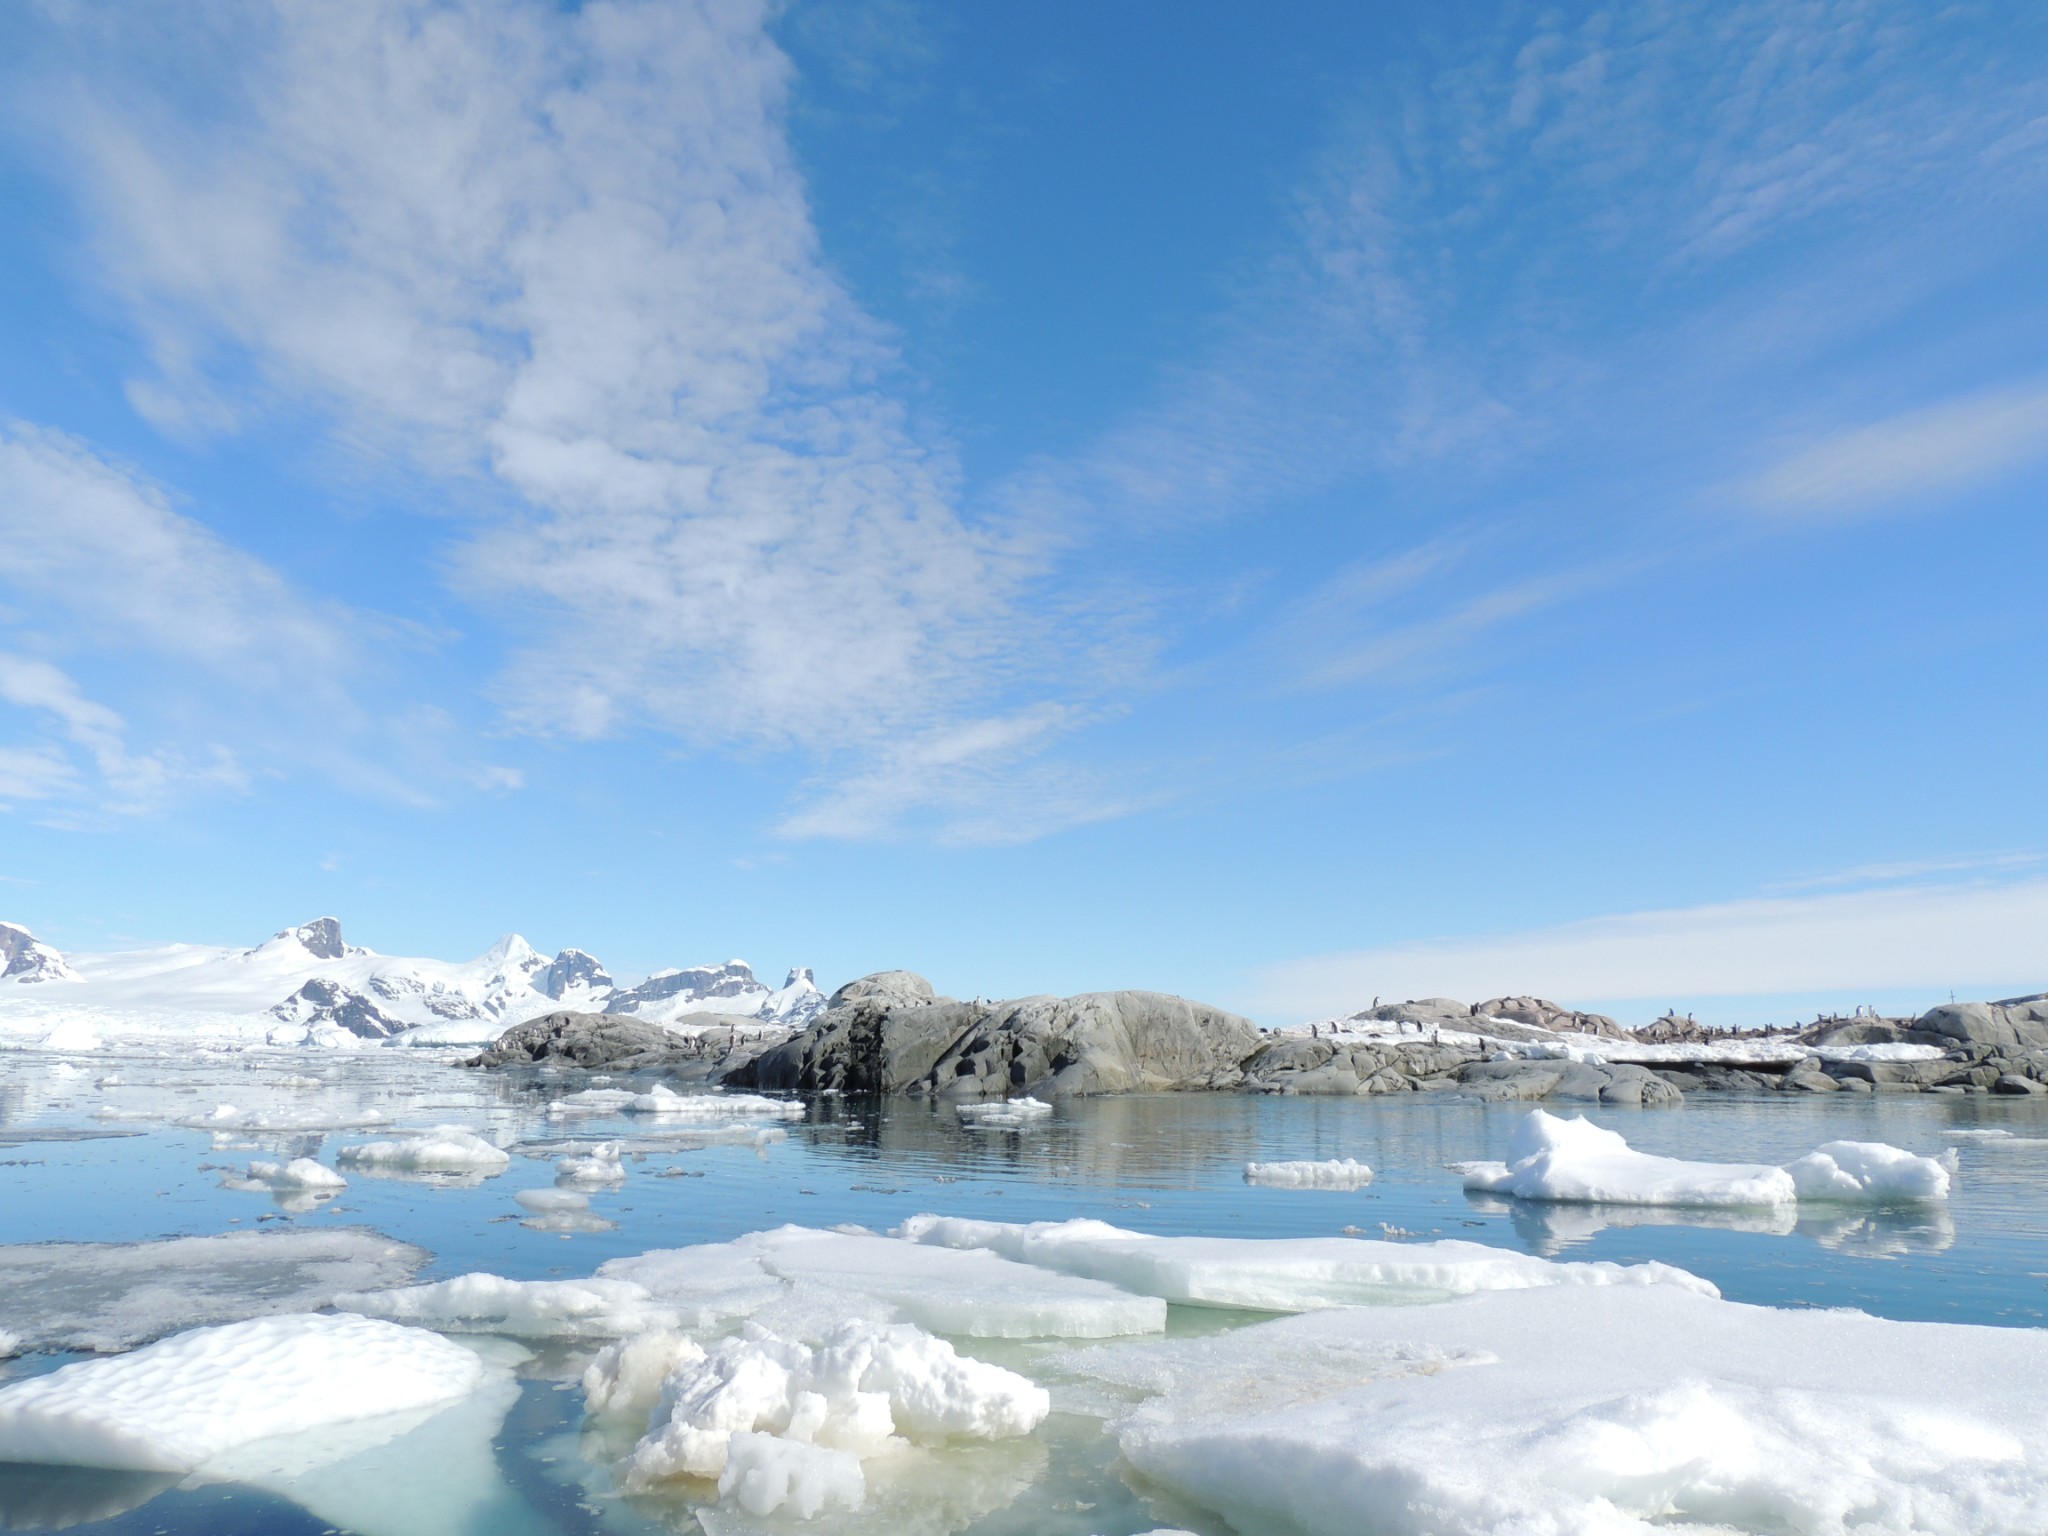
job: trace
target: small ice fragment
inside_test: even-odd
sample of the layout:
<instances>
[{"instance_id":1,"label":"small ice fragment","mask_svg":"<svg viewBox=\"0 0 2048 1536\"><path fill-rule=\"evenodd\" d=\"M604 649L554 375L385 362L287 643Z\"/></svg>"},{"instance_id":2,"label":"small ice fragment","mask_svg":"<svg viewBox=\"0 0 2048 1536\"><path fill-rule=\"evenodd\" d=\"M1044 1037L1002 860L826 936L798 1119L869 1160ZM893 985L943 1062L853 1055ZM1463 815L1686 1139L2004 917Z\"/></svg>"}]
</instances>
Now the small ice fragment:
<instances>
[{"instance_id":1,"label":"small ice fragment","mask_svg":"<svg viewBox=\"0 0 2048 1536\"><path fill-rule=\"evenodd\" d=\"M1356 1189L1370 1182L1375 1175L1368 1165L1349 1158L1317 1161L1248 1162L1243 1175L1247 1183L1275 1187L1344 1190Z\"/></svg>"},{"instance_id":2,"label":"small ice fragment","mask_svg":"<svg viewBox=\"0 0 2048 1536\"><path fill-rule=\"evenodd\" d=\"M627 1176L621 1157L620 1143L615 1142L595 1144L587 1154L564 1157L555 1162L557 1178L580 1184L608 1184L622 1182Z\"/></svg>"},{"instance_id":3,"label":"small ice fragment","mask_svg":"<svg viewBox=\"0 0 2048 1536\"><path fill-rule=\"evenodd\" d=\"M579 1211L588 1209L589 1197L581 1192L557 1188L531 1188L517 1191L514 1195L515 1201L527 1210L540 1212Z\"/></svg>"},{"instance_id":4,"label":"small ice fragment","mask_svg":"<svg viewBox=\"0 0 2048 1536\"><path fill-rule=\"evenodd\" d=\"M370 1171L496 1174L509 1165L510 1154L462 1127L440 1126L428 1131L341 1149L336 1160L341 1164Z\"/></svg>"},{"instance_id":5,"label":"small ice fragment","mask_svg":"<svg viewBox=\"0 0 2048 1536\"><path fill-rule=\"evenodd\" d=\"M968 1128L1015 1129L1031 1124L1050 1116L1053 1109L1052 1105L1028 1096L1013 1099L963 1103L957 1106L957 1114Z\"/></svg>"},{"instance_id":6,"label":"small ice fragment","mask_svg":"<svg viewBox=\"0 0 2048 1536\"><path fill-rule=\"evenodd\" d=\"M433 1333L354 1316L294 1314L194 1330L118 1357L77 1363L0 1389L0 1461L189 1473L252 1442L453 1403L482 1386L487 1372L478 1355Z\"/></svg>"},{"instance_id":7,"label":"small ice fragment","mask_svg":"<svg viewBox=\"0 0 2048 1536\"><path fill-rule=\"evenodd\" d=\"M252 1161L248 1169L248 1178L275 1190L304 1192L337 1191L346 1187L346 1181L341 1175L312 1158L300 1157L283 1164L265 1161Z\"/></svg>"}]
</instances>

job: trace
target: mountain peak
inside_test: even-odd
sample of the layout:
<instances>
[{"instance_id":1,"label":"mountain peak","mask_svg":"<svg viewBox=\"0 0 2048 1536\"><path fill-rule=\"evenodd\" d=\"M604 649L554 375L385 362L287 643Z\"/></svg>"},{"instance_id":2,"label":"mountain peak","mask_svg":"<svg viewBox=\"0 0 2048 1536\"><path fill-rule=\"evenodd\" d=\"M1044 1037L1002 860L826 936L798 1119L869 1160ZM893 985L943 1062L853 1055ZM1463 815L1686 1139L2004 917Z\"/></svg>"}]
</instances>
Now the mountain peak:
<instances>
[{"instance_id":1,"label":"mountain peak","mask_svg":"<svg viewBox=\"0 0 2048 1536\"><path fill-rule=\"evenodd\" d=\"M324 916L307 923L278 932L270 942L295 941L314 957L322 959L341 959L347 952L339 920L331 916Z\"/></svg>"},{"instance_id":2,"label":"mountain peak","mask_svg":"<svg viewBox=\"0 0 2048 1536\"><path fill-rule=\"evenodd\" d=\"M0 921L0 978L21 982L36 982L56 980L76 981L81 979L57 950L36 940L27 927Z\"/></svg>"}]
</instances>

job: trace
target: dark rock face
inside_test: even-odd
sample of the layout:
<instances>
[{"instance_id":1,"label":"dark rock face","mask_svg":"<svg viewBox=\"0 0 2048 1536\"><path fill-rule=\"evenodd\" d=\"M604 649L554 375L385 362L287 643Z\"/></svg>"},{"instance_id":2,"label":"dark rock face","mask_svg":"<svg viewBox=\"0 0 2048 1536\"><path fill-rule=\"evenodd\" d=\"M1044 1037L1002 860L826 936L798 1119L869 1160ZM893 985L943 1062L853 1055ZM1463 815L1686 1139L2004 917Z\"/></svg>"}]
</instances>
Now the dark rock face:
<instances>
[{"instance_id":1,"label":"dark rock face","mask_svg":"<svg viewBox=\"0 0 2048 1536\"><path fill-rule=\"evenodd\" d=\"M1066 999L1035 997L992 1004L926 1000L915 987L896 982L830 1009L800 1035L725 1077L729 1084L759 1089L924 1095L953 1099L1215 1089L1239 1086L1242 1062L1257 1050L1263 1038L1251 1021L1186 999L1139 991L1088 994Z\"/></svg>"},{"instance_id":2,"label":"dark rock face","mask_svg":"<svg viewBox=\"0 0 2048 1536\"><path fill-rule=\"evenodd\" d=\"M274 1016L291 1023L308 1025L331 1024L363 1038L380 1039L402 1032L408 1025L385 1014L363 995L328 978L316 977L307 981L287 999L270 1010Z\"/></svg>"},{"instance_id":3,"label":"dark rock face","mask_svg":"<svg viewBox=\"0 0 2048 1536\"><path fill-rule=\"evenodd\" d=\"M548 1064L589 1069L672 1068L701 1074L730 1070L786 1037L786 1032L764 1029L754 1019L708 1013L694 1017L691 1032L680 1035L653 1023L624 1015L562 1011L539 1016L507 1029L489 1049L461 1063L475 1068Z\"/></svg>"},{"instance_id":4,"label":"dark rock face","mask_svg":"<svg viewBox=\"0 0 2048 1536\"><path fill-rule=\"evenodd\" d=\"M615 981L595 957L578 949L570 948L561 950L538 979L538 989L548 997L559 1000L574 986L591 990L611 989Z\"/></svg>"},{"instance_id":5,"label":"dark rock face","mask_svg":"<svg viewBox=\"0 0 2048 1536\"><path fill-rule=\"evenodd\" d=\"M19 983L32 983L56 980L78 980L76 975L56 950L36 940L30 930L11 923L0 923L0 977Z\"/></svg>"},{"instance_id":6,"label":"dark rock face","mask_svg":"<svg viewBox=\"0 0 2048 1536\"><path fill-rule=\"evenodd\" d=\"M608 1001L608 1007L623 1012L681 996L692 999L736 997L768 991L746 964L735 961L722 966L699 966L659 973L634 987L614 992Z\"/></svg>"},{"instance_id":7,"label":"dark rock face","mask_svg":"<svg viewBox=\"0 0 2048 1536\"><path fill-rule=\"evenodd\" d=\"M275 938L295 938L313 957L325 959L340 959L347 953L338 919L331 917L322 917L296 928L282 931Z\"/></svg>"}]
</instances>

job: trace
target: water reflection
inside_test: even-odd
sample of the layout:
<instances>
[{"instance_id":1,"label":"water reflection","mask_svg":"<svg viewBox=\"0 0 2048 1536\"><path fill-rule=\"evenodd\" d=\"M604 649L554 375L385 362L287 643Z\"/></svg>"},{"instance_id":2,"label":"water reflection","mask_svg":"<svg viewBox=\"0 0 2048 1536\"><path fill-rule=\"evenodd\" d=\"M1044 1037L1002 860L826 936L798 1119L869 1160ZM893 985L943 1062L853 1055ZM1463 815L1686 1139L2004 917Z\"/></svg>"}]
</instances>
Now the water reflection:
<instances>
[{"instance_id":1,"label":"water reflection","mask_svg":"<svg viewBox=\"0 0 2048 1536\"><path fill-rule=\"evenodd\" d=\"M1946 1205L1859 1207L1812 1205L1739 1209L1527 1201L1469 1192L1466 1202L1475 1213L1506 1217L1528 1251L1551 1258L1608 1230L1647 1227L1680 1227L1781 1237L1799 1235L1837 1252L1869 1259L1944 1252L1955 1243L1957 1226Z\"/></svg>"},{"instance_id":2,"label":"water reflection","mask_svg":"<svg viewBox=\"0 0 2048 1536\"><path fill-rule=\"evenodd\" d=\"M105 1469L0 1464L0 1530L64 1530L82 1524L107 1520L142 1506L179 1482L179 1474L124 1472Z\"/></svg>"}]
</instances>

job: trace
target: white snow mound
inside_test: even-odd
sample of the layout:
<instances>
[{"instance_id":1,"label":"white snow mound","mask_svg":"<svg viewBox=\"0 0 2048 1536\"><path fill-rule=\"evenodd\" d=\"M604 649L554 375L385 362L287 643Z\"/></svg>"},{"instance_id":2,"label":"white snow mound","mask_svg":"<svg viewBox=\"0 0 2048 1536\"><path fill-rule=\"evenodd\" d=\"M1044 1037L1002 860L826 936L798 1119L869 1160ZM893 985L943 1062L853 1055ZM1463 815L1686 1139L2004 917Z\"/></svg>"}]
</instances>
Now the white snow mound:
<instances>
[{"instance_id":1,"label":"white snow mound","mask_svg":"<svg viewBox=\"0 0 2048 1536\"><path fill-rule=\"evenodd\" d=\"M675 1309L659 1305L642 1286L623 1280L598 1278L552 1281L517 1281L486 1273L473 1273L429 1284L372 1292L345 1293L335 1298L337 1308L390 1320L422 1324L445 1332L488 1333L535 1339L614 1339L631 1334L673 1327L678 1320Z\"/></svg>"}]
</instances>

